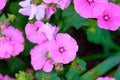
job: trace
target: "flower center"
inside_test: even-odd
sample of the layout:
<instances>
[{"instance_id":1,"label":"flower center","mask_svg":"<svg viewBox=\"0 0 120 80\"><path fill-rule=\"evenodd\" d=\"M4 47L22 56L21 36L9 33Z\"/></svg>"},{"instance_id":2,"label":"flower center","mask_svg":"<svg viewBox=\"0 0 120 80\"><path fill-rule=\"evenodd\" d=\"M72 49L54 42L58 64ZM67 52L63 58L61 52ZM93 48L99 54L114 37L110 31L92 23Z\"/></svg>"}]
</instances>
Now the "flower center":
<instances>
[{"instance_id":1,"label":"flower center","mask_svg":"<svg viewBox=\"0 0 120 80\"><path fill-rule=\"evenodd\" d=\"M95 1L93 0L87 0L87 2L91 3Z\"/></svg>"},{"instance_id":2,"label":"flower center","mask_svg":"<svg viewBox=\"0 0 120 80\"><path fill-rule=\"evenodd\" d=\"M64 47L60 47L59 50L60 53L63 53L65 51Z\"/></svg>"},{"instance_id":3,"label":"flower center","mask_svg":"<svg viewBox=\"0 0 120 80\"><path fill-rule=\"evenodd\" d=\"M106 22L107 21L109 20L109 16L108 15L104 15L103 18Z\"/></svg>"}]
</instances>

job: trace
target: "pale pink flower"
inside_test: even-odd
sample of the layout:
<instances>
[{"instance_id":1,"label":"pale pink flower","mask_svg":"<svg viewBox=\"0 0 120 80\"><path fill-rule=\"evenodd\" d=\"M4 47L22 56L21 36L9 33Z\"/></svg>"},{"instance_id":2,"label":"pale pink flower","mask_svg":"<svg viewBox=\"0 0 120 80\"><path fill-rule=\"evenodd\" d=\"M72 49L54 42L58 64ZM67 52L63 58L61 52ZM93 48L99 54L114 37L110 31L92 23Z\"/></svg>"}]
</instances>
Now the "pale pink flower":
<instances>
[{"instance_id":1,"label":"pale pink flower","mask_svg":"<svg viewBox=\"0 0 120 80\"><path fill-rule=\"evenodd\" d=\"M97 17L98 21L98 26L101 28L114 31L117 30L120 25L120 13L119 15L120 11L120 6L117 5L113 3L109 3L109 6L105 9L103 13Z\"/></svg>"},{"instance_id":2,"label":"pale pink flower","mask_svg":"<svg viewBox=\"0 0 120 80\"><path fill-rule=\"evenodd\" d=\"M7 75L3 76L4 75L0 74L0 80L17 80L15 78L11 78L11 77Z\"/></svg>"},{"instance_id":3,"label":"pale pink flower","mask_svg":"<svg viewBox=\"0 0 120 80\"><path fill-rule=\"evenodd\" d=\"M95 18L101 14L102 14L102 13L106 8L106 7L108 4L108 0L74 0L74 7L77 13L81 15L79 16L81 16L85 18Z\"/></svg>"},{"instance_id":4,"label":"pale pink flower","mask_svg":"<svg viewBox=\"0 0 120 80\"><path fill-rule=\"evenodd\" d=\"M105 77L100 77L95 80L115 80L115 78Z\"/></svg>"},{"instance_id":5,"label":"pale pink flower","mask_svg":"<svg viewBox=\"0 0 120 80\"><path fill-rule=\"evenodd\" d=\"M56 28L56 27L51 25L48 23L44 24L44 23L40 21L36 21L34 24L30 24L28 23L25 28L26 35L28 40L34 43L41 44L49 40L54 39L54 37L59 29L60 28Z\"/></svg>"},{"instance_id":6,"label":"pale pink flower","mask_svg":"<svg viewBox=\"0 0 120 80\"><path fill-rule=\"evenodd\" d=\"M26 1L22 1L18 4L22 7L23 7L23 8L19 10L19 14L20 13L26 16L29 16L29 20L33 19L35 16L37 20L40 20L44 18L45 14L46 5L44 4L37 5L35 4L30 4L30 1L32 0L24 0Z\"/></svg>"},{"instance_id":7,"label":"pale pink flower","mask_svg":"<svg viewBox=\"0 0 120 80\"><path fill-rule=\"evenodd\" d=\"M5 7L7 0L0 0L0 10L1 10Z\"/></svg>"},{"instance_id":8,"label":"pale pink flower","mask_svg":"<svg viewBox=\"0 0 120 80\"><path fill-rule=\"evenodd\" d=\"M67 64L68 63L74 60L76 56L76 52L78 51L78 46L76 41L74 41L76 40L72 38L69 34L65 33L66 34L59 33L58 35L57 33L56 40L53 40L49 41L48 46L48 48L49 54L54 61L54 62L59 63Z\"/></svg>"},{"instance_id":9,"label":"pale pink flower","mask_svg":"<svg viewBox=\"0 0 120 80\"><path fill-rule=\"evenodd\" d=\"M34 69L37 70L41 70L41 69L46 72L51 72L53 67L53 62L54 64L53 60L49 59L48 60L46 56L48 53L46 52L48 52L46 44L41 44L43 45L38 45L33 48L30 52L31 58L31 63Z\"/></svg>"}]
</instances>

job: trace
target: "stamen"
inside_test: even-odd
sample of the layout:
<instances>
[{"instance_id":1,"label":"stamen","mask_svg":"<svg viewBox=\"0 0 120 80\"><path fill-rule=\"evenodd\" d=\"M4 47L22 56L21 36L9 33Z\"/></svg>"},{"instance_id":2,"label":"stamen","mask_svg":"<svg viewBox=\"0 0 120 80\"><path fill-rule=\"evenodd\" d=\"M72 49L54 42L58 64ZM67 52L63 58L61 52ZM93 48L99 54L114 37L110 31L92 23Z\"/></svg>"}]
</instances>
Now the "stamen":
<instances>
[{"instance_id":1,"label":"stamen","mask_svg":"<svg viewBox=\"0 0 120 80\"><path fill-rule=\"evenodd\" d=\"M60 53L63 53L65 51L64 47L60 47L59 50Z\"/></svg>"},{"instance_id":2,"label":"stamen","mask_svg":"<svg viewBox=\"0 0 120 80\"><path fill-rule=\"evenodd\" d=\"M106 22L107 21L109 20L109 16L108 15L104 15L103 18Z\"/></svg>"},{"instance_id":3,"label":"stamen","mask_svg":"<svg viewBox=\"0 0 120 80\"><path fill-rule=\"evenodd\" d=\"M86 0L90 3L94 2L94 0Z\"/></svg>"}]
</instances>

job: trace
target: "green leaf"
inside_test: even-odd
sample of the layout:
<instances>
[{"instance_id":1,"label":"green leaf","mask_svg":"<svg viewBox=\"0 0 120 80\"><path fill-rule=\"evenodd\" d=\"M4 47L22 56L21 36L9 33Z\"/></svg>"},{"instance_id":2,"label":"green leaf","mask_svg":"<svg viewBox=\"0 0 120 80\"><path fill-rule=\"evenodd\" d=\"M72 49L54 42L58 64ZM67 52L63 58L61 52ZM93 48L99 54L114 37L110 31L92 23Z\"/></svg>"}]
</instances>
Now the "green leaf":
<instances>
[{"instance_id":1,"label":"green leaf","mask_svg":"<svg viewBox=\"0 0 120 80\"><path fill-rule=\"evenodd\" d=\"M73 4L72 6L71 4L68 8L63 11L62 16L62 21L61 19L62 23L62 27L63 25L62 30L63 32L67 31L69 28L73 26L74 27L77 29L78 29L83 26L83 24L88 20L81 17L80 16L80 15L75 12Z\"/></svg>"},{"instance_id":2,"label":"green leaf","mask_svg":"<svg viewBox=\"0 0 120 80\"><path fill-rule=\"evenodd\" d=\"M117 55L112 56L105 60L101 63L95 67L84 74L82 75L80 80L94 80L98 77L104 74L116 66L120 63L120 53L117 54L116 52Z\"/></svg>"},{"instance_id":3,"label":"green leaf","mask_svg":"<svg viewBox=\"0 0 120 80\"><path fill-rule=\"evenodd\" d=\"M8 61L7 62L11 72L16 73L14 72L19 72L20 70L24 70L26 65L24 61L21 59L17 57L14 57L12 58Z\"/></svg>"},{"instance_id":4,"label":"green leaf","mask_svg":"<svg viewBox=\"0 0 120 80\"><path fill-rule=\"evenodd\" d=\"M17 74L15 74L17 80L33 80L34 78L32 74L31 73L23 72L24 71L19 71L19 73Z\"/></svg>"},{"instance_id":5,"label":"green leaf","mask_svg":"<svg viewBox=\"0 0 120 80\"><path fill-rule=\"evenodd\" d=\"M8 16L9 20L13 22L15 19L17 17L13 14L8 14Z\"/></svg>"},{"instance_id":6,"label":"green leaf","mask_svg":"<svg viewBox=\"0 0 120 80\"><path fill-rule=\"evenodd\" d=\"M56 72L52 72L46 73L41 71L37 71L39 72L36 72L35 77L36 75L37 80L60 80L60 79L57 74Z\"/></svg>"},{"instance_id":7,"label":"green leaf","mask_svg":"<svg viewBox=\"0 0 120 80\"><path fill-rule=\"evenodd\" d=\"M4 25L6 22L6 17L4 13L0 18L0 23L1 21Z\"/></svg>"},{"instance_id":8,"label":"green leaf","mask_svg":"<svg viewBox=\"0 0 120 80\"><path fill-rule=\"evenodd\" d=\"M83 73L84 71L85 73L86 67L86 62L84 60L80 59L77 57L71 64L70 68L66 74L65 75L67 80L72 80L76 77Z\"/></svg>"},{"instance_id":9,"label":"green leaf","mask_svg":"<svg viewBox=\"0 0 120 80\"><path fill-rule=\"evenodd\" d=\"M100 43L98 44L102 43L102 41L104 38L103 34L104 36L103 31L103 30L99 28L98 27L98 26L93 27L95 26L93 26L89 28L86 33L87 33L87 37L88 41L93 42L97 44Z\"/></svg>"}]
</instances>

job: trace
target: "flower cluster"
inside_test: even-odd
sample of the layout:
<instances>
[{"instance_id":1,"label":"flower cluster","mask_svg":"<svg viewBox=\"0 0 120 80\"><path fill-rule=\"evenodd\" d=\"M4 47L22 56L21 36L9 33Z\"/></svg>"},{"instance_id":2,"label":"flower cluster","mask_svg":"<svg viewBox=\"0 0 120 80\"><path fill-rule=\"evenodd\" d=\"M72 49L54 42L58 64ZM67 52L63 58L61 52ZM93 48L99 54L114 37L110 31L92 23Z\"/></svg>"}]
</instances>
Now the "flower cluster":
<instances>
[{"instance_id":1,"label":"flower cluster","mask_svg":"<svg viewBox=\"0 0 120 80\"><path fill-rule=\"evenodd\" d=\"M29 20L33 19L35 16L37 20L40 20L44 18L45 16L48 20L56 11L56 8L55 7L61 8L63 10L69 6L70 2L70 0L26 0L22 1L18 4L23 8L19 10L19 14L20 13L26 16L29 16Z\"/></svg>"},{"instance_id":2,"label":"flower cluster","mask_svg":"<svg viewBox=\"0 0 120 80\"><path fill-rule=\"evenodd\" d=\"M5 25L1 25L0 28L0 59L6 59L12 57L10 56L15 56L20 55L18 54L24 50L24 44L23 46L24 40L23 36L20 30L16 29L12 26L6 27Z\"/></svg>"},{"instance_id":3,"label":"flower cluster","mask_svg":"<svg viewBox=\"0 0 120 80\"><path fill-rule=\"evenodd\" d=\"M101 28L114 31L117 30L120 25L120 13L119 15L120 11L120 6L117 5L111 2L108 2L108 0L74 0L74 6L76 7L74 7L77 13L81 15L80 16L84 17L85 18L97 18L98 22L98 26Z\"/></svg>"},{"instance_id":4,"label":"flower cluster","mask_svg":"<svg viewBox=\"0 0 120 80\"><path fill-rule=\"evenodd\" d=\"M59 63L63 64L67 64L74 60L76 56L76 52L78 51L78 47L77 43L69 34L65 33L57 33L59 29L59 28L55 27L57 26L52 26L52 25L48 23L44 24L44 23L40 21L37 21L33 24L28 23L25 28L26 35L29 41L34 42L32 43L38 44L30 51L31 59L31 63L34 69L37 70L41 70L41 69L46 72L48 72L52 71L52 70L54 66L52 65L56 64L60 64Z\"/></svg>"},{"instance_id":5,"label":"flower cluster","mask_svg":"<svg viewBox=\"0 0 120 80\"><path fill-rule=\"evenodd\" d=\"M0 80L17 80L14 78L12 78L7 75L3 76L4 75L0 74Z\"/></svg>"},{"instance_id":6,"label":"flower cluster","mask_svg":"<svg viewBox=\"0 0 120 80\"><path fill-rule=\"evenodd\" d=\"M115 78L107 77L100 77L95 80L115 80Z\"/></svg>"}]
</instances>

